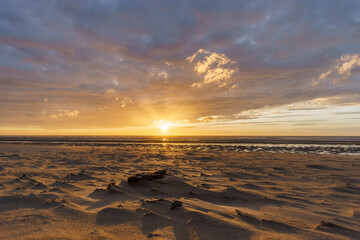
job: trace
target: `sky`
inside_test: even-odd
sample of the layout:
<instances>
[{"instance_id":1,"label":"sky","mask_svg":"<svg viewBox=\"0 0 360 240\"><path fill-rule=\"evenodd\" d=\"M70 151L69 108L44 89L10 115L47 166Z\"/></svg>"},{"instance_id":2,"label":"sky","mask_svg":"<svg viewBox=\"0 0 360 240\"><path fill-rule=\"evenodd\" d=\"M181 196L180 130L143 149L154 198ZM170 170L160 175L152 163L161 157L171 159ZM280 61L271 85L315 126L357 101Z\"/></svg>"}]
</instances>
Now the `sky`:
<instances>
[{"instance_id":1,"label":"sky","mask_svg":"<svg viewBox=\"0 0 360 240\"><path fill-rule=\"evenodd\" d=\"M0 135L243 135L247 136L312 135L360 135L360 1L342 0L293 1L185 0L181 1L171 0L162 1L68 0L0 0Z\"/></svg>"}]
</instances>

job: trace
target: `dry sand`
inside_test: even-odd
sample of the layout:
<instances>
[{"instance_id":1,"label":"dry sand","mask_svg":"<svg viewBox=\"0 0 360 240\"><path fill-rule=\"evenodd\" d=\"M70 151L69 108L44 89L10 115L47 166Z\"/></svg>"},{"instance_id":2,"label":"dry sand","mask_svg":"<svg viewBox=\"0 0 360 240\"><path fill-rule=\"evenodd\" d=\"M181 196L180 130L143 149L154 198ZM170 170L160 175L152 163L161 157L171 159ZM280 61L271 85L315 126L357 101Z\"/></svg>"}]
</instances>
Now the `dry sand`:
<instances>
[{"instance_id":1,"label":"dry sand","mask_svg":"<svg viewBox=\"0 0 360 240\"><path fill-rule=\"evenodd\" d=\"M203 147L195 149L185 145L122 145L115 147L95 146L53 146L6 144L0 144L0 239L193 239L360 239L360 156L269 153L246 153L214 149ZM165 178L129 184L125 179L139 172L150 172L164 168L169 171ZM180 200L184 205L170 210L173 200ZM115 183L117 192L108 192L107 185L111 182Z\"/></svg>"}]
</instances>

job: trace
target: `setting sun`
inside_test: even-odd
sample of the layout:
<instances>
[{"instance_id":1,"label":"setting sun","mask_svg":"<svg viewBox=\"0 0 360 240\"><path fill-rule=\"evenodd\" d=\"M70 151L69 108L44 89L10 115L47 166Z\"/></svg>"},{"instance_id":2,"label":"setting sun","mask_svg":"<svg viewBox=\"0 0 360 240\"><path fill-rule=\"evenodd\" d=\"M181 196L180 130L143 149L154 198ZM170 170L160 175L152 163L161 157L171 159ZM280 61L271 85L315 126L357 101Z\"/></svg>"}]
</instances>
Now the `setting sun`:
<instances>
[{"instance_id":1,"label":"setting sun","mask_svg":"<svg viewBox=\"0 0 360 240\"><path fill-rule=\"evenodd\" d=\"M161 130L165 132L167 131L169 127L167 126L169 125L164 124L160 126Z\"/></svg>"}]
</instances>

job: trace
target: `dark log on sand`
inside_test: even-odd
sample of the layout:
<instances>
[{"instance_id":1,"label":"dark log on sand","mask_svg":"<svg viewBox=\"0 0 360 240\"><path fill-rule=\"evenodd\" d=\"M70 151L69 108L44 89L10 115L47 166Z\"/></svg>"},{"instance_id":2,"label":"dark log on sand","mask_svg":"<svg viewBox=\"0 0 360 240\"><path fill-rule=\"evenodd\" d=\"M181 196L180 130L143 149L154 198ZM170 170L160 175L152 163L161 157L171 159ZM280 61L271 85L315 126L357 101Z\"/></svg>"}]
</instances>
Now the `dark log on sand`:
<instances>
[{"instance_id":1,"label":"dark log on sand","mask_svg":"<svg viewBox=\"0 0 360 240\"><path fill-rule=\"evenodd\" d=\"M123 191L119 188L121 187L116 186L114 183L109 183L111 184L108 184L107 190L110 192L122 193Z\"/></svg>"},{"instance_id":2,"label":"dark log on sand","mask_svg":"<svg viewBox=\"0 0 360 240\"><path fill-rule=\"evenodd\" d=\"M182 202L180 201L175 200L174 203L173 201L170 207L170 209L172 209L182 206Z\"/></svg>"},{"instance_id":3,"label":"dark log on sand","mask_svg":"<svg viewBox=\"0 0 360 240\"><path fill-rule=\"evenodd\" d=\"M145 174L147 173L141 173L137 174L134 176L129 177L127 181L130 183L135 183L141 180L147 179L146 180L150 181L154 179L159 179L164 178L164 177L166 174L166 170L158 170L160 171L156 171L153 173Z\"/></svg>"}]
</instances>

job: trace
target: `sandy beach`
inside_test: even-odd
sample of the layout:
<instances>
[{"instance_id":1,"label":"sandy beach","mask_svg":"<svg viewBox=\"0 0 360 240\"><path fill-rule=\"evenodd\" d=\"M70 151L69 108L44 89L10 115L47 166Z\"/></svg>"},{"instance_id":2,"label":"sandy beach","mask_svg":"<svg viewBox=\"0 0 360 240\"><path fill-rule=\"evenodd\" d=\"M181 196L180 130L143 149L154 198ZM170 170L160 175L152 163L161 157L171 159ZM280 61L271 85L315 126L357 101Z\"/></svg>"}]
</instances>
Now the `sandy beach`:
<instances>
[{"instance_id":1,"label":"sandy beach","mask_svg":"<svg viewBox=\"0 0 360 240\"><path fill-rule=\"evenodd\" d=\"M0 239L206 239L360 239L360 156L254 152L248 153L199 147L195 149L186 145L154 144L120 144L116 146L85 146L0 144ZM163 179L141 180L136 183L128 183L127 178L138 173L149 173L166 168L167 173ZM171 208L173 201L180 201L183 205ZM112 188L107 189L109 183L113 183Z\"/></svg>"}]
</instances>

